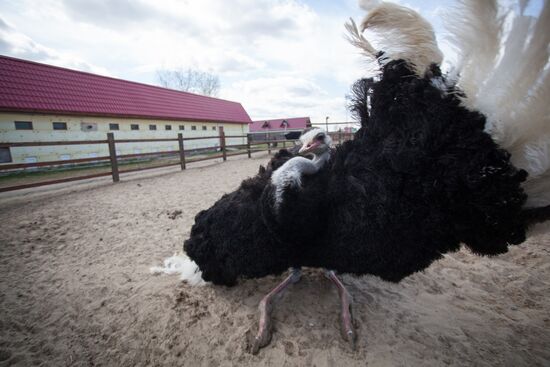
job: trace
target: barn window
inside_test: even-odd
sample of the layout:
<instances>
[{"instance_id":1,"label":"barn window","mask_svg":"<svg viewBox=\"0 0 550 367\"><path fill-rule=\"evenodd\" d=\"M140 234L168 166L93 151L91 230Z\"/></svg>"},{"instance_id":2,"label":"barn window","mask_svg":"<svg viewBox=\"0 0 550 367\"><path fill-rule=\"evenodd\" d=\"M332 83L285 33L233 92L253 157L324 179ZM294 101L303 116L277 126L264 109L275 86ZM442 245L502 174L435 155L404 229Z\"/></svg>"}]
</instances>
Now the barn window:
<instances>
[{"instance_id":1,"label":"barn window","mask_svg":"<svg viewBox=\"0 0 550 367\"><path fill-rule=\"evenodd\" d=\"M218 128L216 126L212 126L212 130L216 130Z\"/></svg>"},{"instance_id":2,"label":"barn window","mask_svg":"<svg viewBox=\"0 0 550 367\"><path fill-rule=\"evenodd\" d=\"M172 130L172 126L170 125L165 125L165 130Z\"/></svg>"},{"instance_id":3,"label":"barn window","mask_svg":"<svg viewBox=\"0 0 550 367\"><path fill-rule=\"evenodd\" d=\"M196 130L196 126L192 126L191 129L192 130Z\"/></svg>"},{"instance_id":4,"label":"barn window","mask_svg":"<svg viewBox=\"0 0 550 367\"><path fill-rule=\"evenodd\" d=\"M203 131L206 131L207 130L207 126L205 125L203 125L202 128Z\"/></svg>"},{"instance_id":5,"label":"barn window","mask_svg":"<svg viewBox=\"0 0 550 367\"><path fill-rule=\"evenodd\" d=\"M97 131L97 123L89 123L81 122L81 130L84 131Z\"/></svg>"},{"instance_id":6,"label":"barn window","mask_svg":"<svg viewBox=\"0 0 550 367\"><path fill-rule=\"evenodd\" d=\"M67 130L67 123L63 122L53 122L52 125L54 130Z\"/></svg>"},{"instance_id":7,"label":"barn window","mask_svg":"<svg viewBox=\"0 0 550 367\"><path fill-rule=\"evenodd\" d=\"M157 130L157 129L156 125L149 125L149 130Z\"/></svg>"},{"instance_id":8,"label":"barn window","mask_svg":"<svg viewBox=\"0 0 550 367\"><path fill-rule=\"evenodd\" d=\"M117 123L110 123L109 125L109 129L112 130L119 130L119 124Z\"/></svg>"},{"instance_id":9,"label":"barn window","mask_svg":"<svg viewBox=\"0 0 550 367\"><path fill-rule=\"evenodd\" d=\"M33 129L33 125L31 121L15 121L15 129L18 130L31 130Z\"/></svg>"},{"instance_id":10,"label":"barn window","mask_svg":"<svg viewBox=\"0 0 550 367\"><path fill-rule=\"evenodd\" d=\"M131 124L131 130L139 130L139 125L137 124Z\"/></svg>"},{"instance_id":11,"label":"barn window","mask_svg":"<svg viewBox=\"0 0 550 367\"><path fill-rule=\"evenodd\" d=\"M179 130L185 130L185 126L183 125L179 125Z\"/></svg>"},{"instance_id":12,"label":"barn window","mask_svg":"<svg viewBox=\"0 0 550 367\"><path fill-rule=\"evenodd\" d=\"M12 162L12 159L10 149L9 147L4 147L0 148L0 163L8 163Z\"/></svg>"}]
</instances>

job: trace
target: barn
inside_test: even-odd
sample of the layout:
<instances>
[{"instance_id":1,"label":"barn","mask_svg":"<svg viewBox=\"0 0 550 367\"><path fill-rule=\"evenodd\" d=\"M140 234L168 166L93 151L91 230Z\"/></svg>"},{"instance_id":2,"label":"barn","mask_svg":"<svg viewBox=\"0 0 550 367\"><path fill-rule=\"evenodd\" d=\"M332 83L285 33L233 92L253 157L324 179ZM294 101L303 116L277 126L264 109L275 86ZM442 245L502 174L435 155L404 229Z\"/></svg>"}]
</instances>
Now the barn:
<instances>
[{"instance_id":1,"label":"barn","mask_svg":"<svg viewBox=\"0 0 550 367\"><path fill-rule=\"evenodd\" d=\"M97 140L105 139L107 133L112 132L116 139L152 139L175 138L179 132L186 138L210 136L217 136L220 128L224 129L226 135L247 135L251 118L240 103L123 80L4 56L0 56L0 143L55 141ZM88 158L107 155L107 145L80 145L21 147L0 147L0 163L28 163ZM120 145L116 154L137 154L178 149L176 143L159 141ZM216 145L219 139L191 140L185 148L199 150L203 147ZM228 144L244 144L244 138L228 140Z\"/></svg>"},{"instance_id":2,"label":"barn","mask_svg":"<svg viewBox=\"0 0 550 367\"><path fill-rule=\"evenodd\" d=\"M298 117L294 118L287 118L263 120L254 121L249 124L249 131L251 136L251 140L255 141L278 140L284 140L287 133L292 132L301 132L306 128L311 126L311 121L309 117Z\"/></svg>"}]
</instances>

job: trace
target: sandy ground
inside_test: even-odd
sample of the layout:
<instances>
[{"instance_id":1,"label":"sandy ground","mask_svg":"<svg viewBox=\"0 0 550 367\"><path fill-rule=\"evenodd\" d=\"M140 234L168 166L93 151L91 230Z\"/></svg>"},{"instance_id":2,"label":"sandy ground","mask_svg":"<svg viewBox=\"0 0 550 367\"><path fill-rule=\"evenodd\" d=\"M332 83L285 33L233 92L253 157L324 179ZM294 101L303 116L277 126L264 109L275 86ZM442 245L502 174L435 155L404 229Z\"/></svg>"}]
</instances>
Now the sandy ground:
<instances>
[{"instance_id":1,"label":"sandy ground","mask_svg":"<svg viewBox=\"0 0 550 367\"><path fill-rule=\"evenodd\" d=\"M247 352L246 336L255 326L258 301L281 279L274 277L244 281L234 288L206 286L192 287L180 281L177 276L152 275L148 269L180 249L198 211L209 206L221 195L235 188L244 177L254 174L267 157L262 154L251 160L242 157L189 169L183 172L168 170L162 174L134 175L115 185L105 180L0 195L0 365L87 366L217 366L246 365L273 366L550 366L550 234L543 232L498 258L478 258L464 250L449 256L399 284L389 284L371 276L343 278L354 298L359 337L357 350L353 352L340 338L338 328L338 303L336 291L320 272L312 270L282 298L275 312L276 331L271 344L254 357Z\"/></svg>"}]
</instances>

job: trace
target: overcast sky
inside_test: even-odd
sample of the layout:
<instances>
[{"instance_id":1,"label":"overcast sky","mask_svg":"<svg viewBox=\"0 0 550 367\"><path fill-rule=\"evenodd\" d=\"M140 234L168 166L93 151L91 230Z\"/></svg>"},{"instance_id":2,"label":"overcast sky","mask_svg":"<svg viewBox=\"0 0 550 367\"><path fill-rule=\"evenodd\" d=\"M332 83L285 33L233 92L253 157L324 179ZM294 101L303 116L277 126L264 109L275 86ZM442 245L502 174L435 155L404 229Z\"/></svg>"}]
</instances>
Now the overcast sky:
<instances>
[{"instance_id":1,"label":"overcast sky","mask_svg":"<svg viewBox=\"0 0 550 367\"><path fill-rule=\"evenodd\" d=\"M344 38L344 24L350 16L360 21L364 14L354 0L113 0L0 0L0 54L151 84L157 84L155 71L162 68L189 67L213 72L220 77L221 87L219 97L241 102L253 120L282 117L310 116L314 122L324 122L326 116L330 116L330 121L343 121L349 118L346 108L345 95L354 81L365 74L365 65L361 56ZM441 32L439 12L453 4L453 0L402 0L403 4L413 7L433 23L439 36Z\"/></svg>"}]
</instances>

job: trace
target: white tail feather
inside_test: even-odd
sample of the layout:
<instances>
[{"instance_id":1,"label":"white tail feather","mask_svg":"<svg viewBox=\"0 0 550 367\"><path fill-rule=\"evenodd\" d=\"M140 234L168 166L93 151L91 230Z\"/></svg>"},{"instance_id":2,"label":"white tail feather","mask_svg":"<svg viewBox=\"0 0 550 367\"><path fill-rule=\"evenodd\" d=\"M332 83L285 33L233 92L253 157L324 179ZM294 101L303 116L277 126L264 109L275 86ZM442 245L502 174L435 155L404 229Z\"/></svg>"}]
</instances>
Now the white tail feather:
<instances>
[{"instance_id":1,"label":"white tail feather","mask_svg":"<svg viewBox=\"0 0 550 367\"><path fill-rule=\"evenodd\" d=\"M371 10L375 7L379 5L380 5L381 1L379 0L359 0L358 2L360 7L364 10L366 11L370 11Z\"/></svg>"},{"instance_id":2,"label":"white tail feather","mask_svg":"<svg viewBox=\"0 0 550 367\"><path fill-rule=\"evenodd\" d=\"M518 167L528 171L529 177L524 187L529 196L527 206L550 205L550 104L548 100L550 89L550 4L545 0L540 16L536 18L522 14L527 2L520 3L518 12L508 8L497 8L495 1L463 0L459 9L461 13L448 18L446 23L451 34L450 39L458 51L459 57L456 68L458 86L466 93L464 104L485 114L488 120L486 129L500 146L508 150L512 155L512 162Z\"/></svg>"},{"instance_id":3,"label":"white tail feather","mask_svg":"<svg viewBox=\"0 0 550 367\"><path fill-rule=\"evenodd\" d=\"M388 61L401 59L405 60L414 67L415 71L419 76L423 76L428 68L432 63L441 64L443 57L438 47L432 26L414 10L392 3L383 2L373 8L371 4L364 5L362 0L359 4L370 11L362 22L359 29L353 21L345 25L349 34L350 43L361 49L371 58L379 53L362 34L365 30L373 31L379 39L380 49L384 54L380 61L382 65Z\"/></svg>"},{"instance_id":4,"label":"white tail feather","mask_svg":"<svg viewBox=\"0 0 550 367\"><path fill-rule=\"evenodd\" d=\"M345 26L348 32L347 38L350 43L356 47L362 50L366 56L370 58L374 58L378 52L362 34L362 33L358 28L354 20L350 17L350 23L346 23Z\"/></svg>"},{"instance_id":5,"label":"white tail feather","mask_svg":"<svg viewBox=\"0 0 550 367\"><path fill-rule=\"evenodd\" d=\"M196 286L207 284L202 278L202 273L199 269L198 265L193 261L184 253L177 253L170 257L164 260L162 267L156 266L150 268L151 273L156 274L164 273L165 274L180 274L182 280L187 281L191 285L198 285Z\"/></svg>"},{"instance_id":6,"label":"white tail feather","mask_svg":"<svg viewBox=\"0 0 550 367\"><path fill-rule=\"evenodd\" d=\"M458 59L453 61L454 67L449 77L460 75L462 88L468 95L476 94L480 85L479 81L481 76L487 76L498 57L500 48L500 35L503 19L498 13L498 7L495 0L469 2L459 1L453 12L446 14L446 26L449 32L445 37L457 55Z\"/></svg>"}]
</instances>

